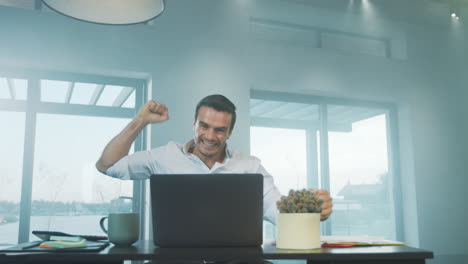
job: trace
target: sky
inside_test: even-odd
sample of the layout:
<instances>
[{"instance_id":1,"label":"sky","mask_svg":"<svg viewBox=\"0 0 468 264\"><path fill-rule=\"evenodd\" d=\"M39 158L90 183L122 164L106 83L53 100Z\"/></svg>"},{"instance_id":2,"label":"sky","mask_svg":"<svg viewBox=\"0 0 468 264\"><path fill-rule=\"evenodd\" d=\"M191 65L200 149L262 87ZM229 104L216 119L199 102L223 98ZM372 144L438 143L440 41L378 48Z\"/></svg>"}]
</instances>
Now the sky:
<instances>
[{"instance_id":1,"label":"sky","mask_svg":"<svg viewBox=\"0 0 468 264\"><path fill-rule=\"evenodd\" d=\"M46 114L38 114L37 122L33 186L33 200L72 201L104 202L122 195L131 194L131 183L113 179L97 172L94 165L105 145L114 136L128 123L128 119L70 116ZM16 201L20 200L24 139L24 113L10 112L0 112L0 123L9 124L7 128L2 129L0 140L0 156L2 160L0 171L0 200Z\"/></svg>"},{"instance_id":2,"label":"sky","mask_svg":"<svg viewBox=\"0 0 468 264\"><path fill-rule=\"evenodd\" d=\"M334 197L347 184L374 184L379 182L380 176L388 171L387 142L386 124L385 115L381 115L356 122L352 125L352 132L329 132L329 156L331 193ZM272 174L281 193L285 194L291 189L299 189L307 187L306 179L307 175L306 154L306 136L304 130L256 127L251 127L251 153L260 158L264 167ZM316 189L320 186L310 186Z\"/></svg>"}]
</instances>

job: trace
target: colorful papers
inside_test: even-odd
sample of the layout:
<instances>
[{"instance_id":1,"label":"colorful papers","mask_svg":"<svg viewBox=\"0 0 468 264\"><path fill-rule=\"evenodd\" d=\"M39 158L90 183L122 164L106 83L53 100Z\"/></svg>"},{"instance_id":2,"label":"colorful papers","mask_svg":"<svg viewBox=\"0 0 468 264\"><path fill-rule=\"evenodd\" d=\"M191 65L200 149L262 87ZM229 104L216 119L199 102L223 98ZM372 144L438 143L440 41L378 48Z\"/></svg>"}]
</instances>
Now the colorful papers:
<instances>
[{"instance_id":1,"label":"colorful papers","mask_svg":"<svg viewBox=\"0 0 468 264\"><path fill-rule=\"evenodd\" d=\"M76 241L68 241L62 240L48 241L41 243L40 246L42 248L80 248L85 247L87 246L86 239L81 238L80 240Z\"/></svg>"},{"instance_id":2,"label":"colorful papers","mask_svg":"<svg viewBox=\"0 0 468 264\"><path fill-rule=\"evenodd\" d=\"M368 236L363 235L359 236L321 236L322 247L342 247L365 246L398 246L405 245L405 243L396 241L388 240L384 239L384 237L376 236Z\"/></svg>"}]
</instances>

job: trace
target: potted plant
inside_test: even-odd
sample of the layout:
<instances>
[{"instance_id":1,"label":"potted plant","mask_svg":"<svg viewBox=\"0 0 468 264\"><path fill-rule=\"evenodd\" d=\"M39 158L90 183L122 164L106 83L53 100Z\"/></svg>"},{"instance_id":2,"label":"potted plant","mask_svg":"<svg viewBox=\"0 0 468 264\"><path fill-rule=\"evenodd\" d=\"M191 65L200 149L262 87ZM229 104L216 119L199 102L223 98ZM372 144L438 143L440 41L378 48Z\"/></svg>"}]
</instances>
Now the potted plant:
<instances>
[{"instance_id":1,"label":"potted plant","mask_svg":"<svg viewBox=\"0 0 468 264\"><path fill-rule=\"evenodd\" d=\"M277 231L276 247L280 249L313 249L321 247L320 236L320 216L323 200L318 199L314 192L304 189L302 190L290 190L288 196L282 196L277 205L279 212L276 223Z\"/></svg>"}]
</instances>

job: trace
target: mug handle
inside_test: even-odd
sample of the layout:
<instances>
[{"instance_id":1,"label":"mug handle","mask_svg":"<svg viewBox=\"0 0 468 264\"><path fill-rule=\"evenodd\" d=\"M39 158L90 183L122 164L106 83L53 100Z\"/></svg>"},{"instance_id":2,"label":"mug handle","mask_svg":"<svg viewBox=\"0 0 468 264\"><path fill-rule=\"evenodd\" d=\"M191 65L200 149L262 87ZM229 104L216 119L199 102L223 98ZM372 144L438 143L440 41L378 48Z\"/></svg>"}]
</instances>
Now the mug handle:
<instances>
[{"instance_id":1,"label":"mug handle","mask_svg":"<svg viewBox=\"0 0 468 264\"><path fill-rule=\"evenodd\" d=\"M100 222L100 226L101 228L104 232L104 233L108 234L108 230L104 227L104 221L109 218L106 216L101 218L99 224Z\"/></svg>"}]
</instances>

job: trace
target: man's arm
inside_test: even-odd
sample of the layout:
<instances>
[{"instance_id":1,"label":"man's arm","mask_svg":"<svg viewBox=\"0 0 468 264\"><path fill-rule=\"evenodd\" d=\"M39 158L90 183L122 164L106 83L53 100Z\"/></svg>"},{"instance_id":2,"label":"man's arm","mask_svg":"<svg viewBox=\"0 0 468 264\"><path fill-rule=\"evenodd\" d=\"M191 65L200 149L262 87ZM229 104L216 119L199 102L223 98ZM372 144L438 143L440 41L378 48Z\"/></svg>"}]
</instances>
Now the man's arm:
<instances>
[{"instance_id":1,"label":"man's arm","mask_svg":"<svg viewBox=\"0 0 468 264\"><path fill-rule=\"evenodd\" d=\"M263 198L264 205L263 207L264 219L273 224L276 224L276 217L279 212L275 203L280 199L281 195L274 183L273 177L272 177L261 164L256 172L263 175L264 182Z\"/></svg>"},{"instance_id":2,"label":"man's arm","mask_svg":"<svg viewBox=\"0 0 468 264\"><path fill-rule=\"evenodd\" d=\"M275 217L278 212L276 202L280 199L281 195L278 189L275 185L272 177L261 164L257 172L264 176L264 217L269 221L274 224L276 224ZM321 216L320 217L321 221L325 221L332 214L333 204L332 199L328 191L322 190L308 189L314 192L318 197L318 198L323 200Z\"/></svg>"},{"instance_id":3,"label":"man's arm","mask_svg":"<svg viewBox=\"0 0 468 264\"><path fill-rule=\"evenodd\" d=\"M163 122L169 119L168 111L167 107L163 104L158 103L154 101L150 101L145 104L134 118L120 133L109 142L104 149L101 156L97 162L96 167L100 172L105 173L108 168L109 168L122 158L127 155L133 142L140 132L147 124Z\"/></svg>"}]
</instances>

